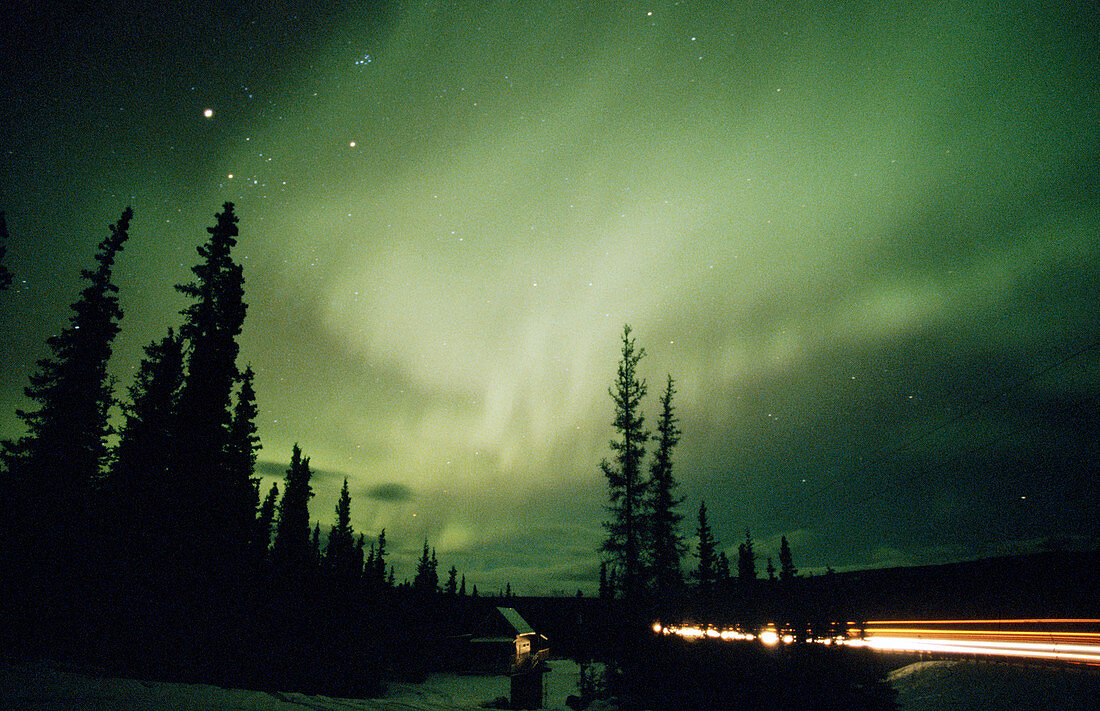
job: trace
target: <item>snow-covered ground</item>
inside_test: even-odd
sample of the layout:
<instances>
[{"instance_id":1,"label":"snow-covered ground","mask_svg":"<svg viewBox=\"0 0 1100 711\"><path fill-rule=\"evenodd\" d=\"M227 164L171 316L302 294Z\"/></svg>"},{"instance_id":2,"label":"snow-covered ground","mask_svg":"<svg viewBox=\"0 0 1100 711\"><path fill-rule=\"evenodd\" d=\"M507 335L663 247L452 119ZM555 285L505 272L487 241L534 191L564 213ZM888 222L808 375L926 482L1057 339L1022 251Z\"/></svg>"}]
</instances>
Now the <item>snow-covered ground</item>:
<instances>
[{"instance_id":1,"label":"snow-covered ground","mask_svg":"<svg viewBox=\"0 0 1100 711\"><path fill-rule=\"evenodd\" d=\"M1100 708L1100 673L1079 669L1028 667L1004 664L931 661L913 664L896 670L889 675L890 682L898 692L898 701L902 711L1095 711Z\"/></svg>"},{"instance_id":2,"label":"snow-covered ground","mask_svg":"<svg viewBox=\"0 0 1100 711\"><path fill-rule=\"evenodd\" d=\"M509 679L505 676L432 675L423 685L391 684L383 698L362 700L226 689L207 685L150 682L91 676L67 670L53 663L0 664L0 711L456 711L480 708L481 703L509 695ZM890 676L903 711L1093 711L1100 707L1100 674L1079 671L949 662L921 662L894 671ZM577 666L569 660L551 661L552 672L545 676L546 709L566 709L565 697L576 692Z\"/></svg>"},{"instance_id":3,"label":"snow-covered ground","mask_svg":"<svg viewBox=\"0 0 1100 711\"><path fill-rule=\"evenodd\" d=\"M510 695L508 676L431 675L424 684L390 684L384 697L377 699L342 699L291 693L273 693L222 688L208 685L153 682L90 676L66 670L54 663L0 664L0 711L286 711L450 711L480 708L481 703ZM576 693L577 665L569 660L550 661L551 672L544 676L545 706L549 709L566 709L565 698Z\"/></svg>"}]
</instances>

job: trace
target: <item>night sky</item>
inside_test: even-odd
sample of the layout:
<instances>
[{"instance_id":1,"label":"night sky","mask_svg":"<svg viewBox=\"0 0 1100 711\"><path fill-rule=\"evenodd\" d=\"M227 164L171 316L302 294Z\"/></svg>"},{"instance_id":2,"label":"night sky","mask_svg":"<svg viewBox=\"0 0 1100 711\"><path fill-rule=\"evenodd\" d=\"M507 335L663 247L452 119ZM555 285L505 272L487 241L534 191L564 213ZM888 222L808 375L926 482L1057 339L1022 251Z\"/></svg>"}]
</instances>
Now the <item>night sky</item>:
<instances>
[{"instance_id":1,"label":"night sky","mask_svg":"<svg viewBox=\"0 0 1100 711\"><path fill-rule=\"evenodd\" d=\"M519 592L594 590L607 489L598 462L609 454L612 384L624 322L646 349L647 420L653 426L666 373L676 378L683 439L675 456L688 535L704 497L720 542L733 554L748 527L762 556L775 555L784 534L805 571L943 561L1098 542L1100 314L1100 18L1093 3L979 3L587 2L224 3L170 1L88 7L28 2L4 17L0 126L0 208L7 212L12 290L0 293L0 435L21 434L14 410L47 337L64 324L96 245L128 204L136 211L130 239L115 271L125 315L112 364L122 397L146 344L181 322L177 294L223 201L236 202L248 306L239 363L256 369L264 481L281 480L296 441L315 469L312 515L328 530L341 480L350 478L354 526L372 536L385 526L400 582L427 536L444 571L453 564L485 593L511 582Z\"/></svg>"}]
</instances>

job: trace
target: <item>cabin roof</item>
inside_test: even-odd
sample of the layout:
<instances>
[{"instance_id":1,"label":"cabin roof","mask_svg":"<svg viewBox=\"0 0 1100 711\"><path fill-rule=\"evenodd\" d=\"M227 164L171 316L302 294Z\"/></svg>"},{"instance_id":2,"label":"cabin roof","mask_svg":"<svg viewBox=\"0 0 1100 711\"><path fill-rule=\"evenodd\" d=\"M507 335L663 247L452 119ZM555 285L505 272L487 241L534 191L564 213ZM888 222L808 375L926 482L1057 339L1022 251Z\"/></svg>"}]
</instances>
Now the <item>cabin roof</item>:
<instances>
[{"instance_id":1,"label":"cabin roof","mask_svg":"<svg viewBox=\"0 0 1100 711\"><path fill-rule=\"evenodd\" d=\"M473 633L473 639L478 642L497 641L512 641L518 636L535 634L534 628L513 608L507 607L494 607L489 610L487 615Z\"/></svg>"},{"instance_id":2,"label":"cabin roof","mask_svg":"<svg viewBox=\"0 0 1100 711\"><path fill-rule=\"evenodd\" d=\"M528 622L513 608L507 607L497 607L496 609L514 630L517 635L532 634L535 632Z\"/></svg>"}]
</instances>

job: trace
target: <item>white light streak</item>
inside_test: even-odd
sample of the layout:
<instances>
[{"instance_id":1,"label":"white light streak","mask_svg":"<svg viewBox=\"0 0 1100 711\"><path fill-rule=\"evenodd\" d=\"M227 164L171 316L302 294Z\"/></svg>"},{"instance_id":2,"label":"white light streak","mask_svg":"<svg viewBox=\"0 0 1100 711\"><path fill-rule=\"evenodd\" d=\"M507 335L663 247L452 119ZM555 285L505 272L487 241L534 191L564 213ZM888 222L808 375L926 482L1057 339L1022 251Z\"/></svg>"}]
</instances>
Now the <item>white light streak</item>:
<instances>
[{"instance_id":1,"label":"white light streak","mask_svg":"<svg viewBox=\"0 0 1100 711\"><path fill-rule=\"evenodd\" d=\"M1100 625L1100 620L1036 619L1018 620L945 620L913 622L866 623L863 638L849 638L845 636L814 638L810 642L828 645L836 644L885 652L902 652L1042 660L1055 660L1077 664L1100 665L1100 631L1081 631L1081 626L1094 629ZM658 623L652 627L657 634L676 635L688 640L711 639L729 641L758 641L766 646L789 645L795 642L795 635L768 625L755 636L736 628L719 629L712 626L663 626ZM991 629L995 626L1010 629Z\"/></svg>"}]
</instances>

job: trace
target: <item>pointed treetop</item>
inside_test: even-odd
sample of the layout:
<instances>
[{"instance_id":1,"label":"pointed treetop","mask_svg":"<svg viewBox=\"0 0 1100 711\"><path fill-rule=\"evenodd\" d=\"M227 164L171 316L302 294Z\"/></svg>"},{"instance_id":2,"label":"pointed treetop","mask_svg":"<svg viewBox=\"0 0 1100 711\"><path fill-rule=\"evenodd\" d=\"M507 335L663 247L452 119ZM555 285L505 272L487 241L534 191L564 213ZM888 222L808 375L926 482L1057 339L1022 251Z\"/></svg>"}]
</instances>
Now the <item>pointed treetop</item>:
<instances>
[{"instance_id":1,"label":"pointed treetop","mask_svg":"<svg viewBox=\"0 0 1100 711\"><path fill-rule=\"evenodd\" d=\"M794 565L791 550L785 535L781 537L781 544L779 556L780 560L780 579L786 582L794 579L797 575L797 569Z\"/></svg>"}]
</instances>

